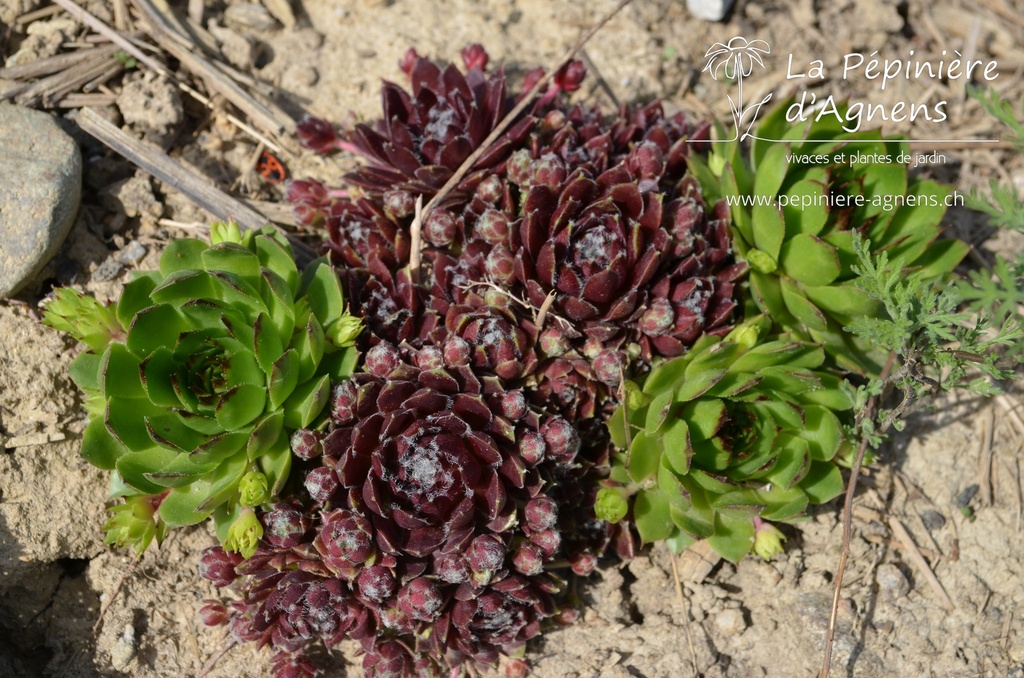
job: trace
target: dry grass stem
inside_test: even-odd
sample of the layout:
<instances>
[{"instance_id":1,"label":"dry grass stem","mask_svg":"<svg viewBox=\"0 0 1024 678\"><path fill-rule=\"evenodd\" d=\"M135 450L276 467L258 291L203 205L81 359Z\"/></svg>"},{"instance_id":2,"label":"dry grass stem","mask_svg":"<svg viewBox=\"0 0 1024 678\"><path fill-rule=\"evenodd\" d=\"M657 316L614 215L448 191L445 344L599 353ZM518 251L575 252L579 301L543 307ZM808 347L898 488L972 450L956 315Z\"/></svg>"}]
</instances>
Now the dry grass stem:
<instances>
[{"instance_id":1,"label":"dry grass stem","mask_svg":"<svg viewBox=\"0 0 1024 678\"><path fill-rule=\"evenodd\" d=\"M672 571L675 591L683 616L683 623L687 638L688 648L695 675L699 673L698 661L693 643L688 609L682 587L676 561L676 556L669 551L669 555Z\"/></svg>"},{"instance_id":2,"label":"dry grass stem","mask_svg":"<svg viewBox=\"0 0 1024 678\"><path fill-rule=\"evenodd\" d=\"M44 19L59 13L62 9L56 5L49 5L49 6L25 13L15 19L14 24L17 27L25 26L39 20Z\"/></svg>"},{"instance_id":3,"label":"dry grass stem","mask_svg":"<svg viewBox=\"0 0 1024 678\"><path fill-rule=\"evenodd\" d=\"M0 79L9 80L22 80L36 78L56 73L87 59L93 58L91 47L73 52L64 53L23 64L0 68ZM5 96L1 93L0 100Z\"/></svg>"},{"instance_id":4,"label":"dry grass stem","mask_svg":"<svg viewBox=\"0 0 1024 678\"><path fill-rule=\"evenodd\" d=\"M114 44L89 50L89 58L79 62L61 71L36 81L15 96L15 101L19 104L29 106L42 102L47 105L73 91L80 89L88 83L102 76L113 66L122 65L114 56L117 48Z\"/></svg>"},{"instance_id":5,"label":"dry grass stem","mask_svg":"<svg viewBox=\"0 0 1024 678\"><path fill-rule=\"evenodd\" d=\"M589 29L534 85L522 98L519 102L497 125L474 152L470 154L454 174L431 199L425 207L427 211L442 201L462 180L477 160L492 146L519 115L534 103L534 98L547 84L561 67L575 56L591 38L632 0L621 0L618 5Z\"/></svg>"},{"instance_id":6,"label":"dry grass stem","mask_svg":"<svg viewBox=\"0 0 1024 678\"><path fill-rule=\"evenodd\" d=\"M192 52L189 45L183 44L184 36L175 30L175 22L170 21L148 0L132 0L133 5L139 10L150 25L150 35L164 50L181 62L183 66L198 77L202 78L212 90L220 94L248 116L249 120L257 127L267 134L278 136L293 131L294 122L289 119L283 120L266 106L256 100L236 83L200 56ZM272 145L276 151L278 146Z\"/></svg>"},{"instance_id":7,"label":"dry grass stem","mask_svg":"<svg viewBox=\"0 0 1024 678\"><path fill-rule=\"evenodd\" d=\"M70 109L92 107L102 107L116 104L117 95L113 93L101 93L70 93L55 102L55 108Z\"/></svg>"},{"instance_id":8,"label":"dry grass stem","mask_svg":"<svg viewBox=\"0 0 1024 678\"><path fill-rule=\"evenodd\" d=\"M552 290L547 296L537 312L535 320L536 331L539 333L541 332L550 309L557 295L556 291Z\"/></svg>"},{"instance_id":9,"label":"dry grass stem","mask_svg":"<svg viewBox=\"0 0 1024 678\"><path fill-rule=\"evenodd\" d=\"M130 18L127 4L127 0L112 0L114 15L114 27L121 32L127 32L131 30Z\"/></svg>"},{"instance_id":10,"label":"dry grass stem","mask_svg":"<svg viewBox=\"0 0 1024 678\"><path fill-rule=\"evenodd\" d=\"M1000 394L995 397L997 402L1006 412L1015 425L1016 433L1018 439L1024 439L1024 420L1018 410L1022 405L1014 403L1006 394Z\"/></svg>"},{"instance_id":11,"label":"dry grass stem","mask_svg":"<svg viewBox=\"0 0 1024 678\"><path fill-rule=\"evenodd\" d=\"M260 228L270 223L266 217L242 202L230 196L213 186L208 178L174 160L157 148L139 141L106 121L91 109L82 109L78 120L81 128L136 165L185 195L216 218L224 220L233 219L244 229ZM317 257L316 252L307 245L289 234L285 234L290 241L298 266L303 267Z\"/></svg>"},{"instance_id":12,"label":"dry grass stem","mask_svg":"<svg viewBox=\"0 0 1024 678\"><path fill-rule=\"evenodd\" d=\"M979 436L980 440L978 475L981 501L984 506L991 506L993 501L992 480L992 467L994 419L994 409L989 408L988 414L981 419Z\"/></svg>"},{"instance_id":13,"label":"dry grass stem","mask_svg":"<svg viewBox=\"0 0 1024 678\"><path fill-rule=\"evenodd\" d=\"M72 16L102 35L108 38L141 63L167 78L182 90L211 110L216 108L211 99L177 78L163 63L151 56L133 41L115 30L71 0L53 0L72 15ZM238 128L255 139L262 142L275 151L279 150L278 145L251 126L232 114L227 114L227 119Z\"/></svg>"},{"instance_id":14,"label":"dry grass stem","mask_svg":"<svg viewBox=\"0 0 1024 678\"><path fill-rule=\"evenodd\" d=\"M414 217L410 229L411 240L409 265L411 278L414 283L419 282L420 276L421 251L422 243L422 224L424 212L423 207L423 199L422 195L418 195L416 199Z\"/></svg>"},{"instance_id":15,"label":"dry grass stem","mask_svg":"<svg viewBox=\"0 0 1024 678\"><path fill-rule=\"evenodd\" d=\"M189 19L195 23L201 25L203 18L205 8L205 4L204 0L189 0L187 11Z\"/></svg>"},{"instance_id":16,"label":"dry grass stem","mask_svg":"<svg viewBox=\"0 0 1024 678\"><path fill-rule=\"evenodd\" d=\"M894 535L906 548L911 562L926 580L939 597L943 608L950 612L954 611L956 607L946 592L902 523L896 517L890 517L888 523Z\"/></svg>"}]
</instances>

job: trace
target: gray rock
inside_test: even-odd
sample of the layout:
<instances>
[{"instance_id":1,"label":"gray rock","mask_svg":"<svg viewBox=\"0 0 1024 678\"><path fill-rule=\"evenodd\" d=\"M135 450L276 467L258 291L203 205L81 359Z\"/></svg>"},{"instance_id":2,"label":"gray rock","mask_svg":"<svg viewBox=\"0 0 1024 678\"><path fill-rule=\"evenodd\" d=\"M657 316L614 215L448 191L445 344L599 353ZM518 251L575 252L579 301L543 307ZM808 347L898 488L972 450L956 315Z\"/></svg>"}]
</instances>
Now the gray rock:
<instances>
[{"instance_id":1,"label":"gray rock","mask_svg":"<svg viewBox=\"0 0 1024 678\"><path fill-rule=\"evenodd\" d=\"M49 114L12 105L0 104L0 297L6 297L18 291L52 258L70 231L79 208L81 193L82 162L78 147Z\"/></svg>"},{"instance_id":2,"label":"gray rock","mask_svg":"<svg viewBox=\"0 0 1024 678\"><path fill-rule=\"evenodd\" d=\"M884 598L891 600L896 600L906 595L910 590L910 583L905 575L897 565L886 563L879 565L876 574L876 580L878 584L880 592Z\"/></svg>"},{"instance_id":3,"label":"gray rock","mask_svg":"<svg viewBox=\"0 0 1024 678\"><path fill-rule=\"evenodd\" d=\"M687 0L687 7L690 13L699 18L711 21L721 21L732 7L734 0Z\"/></svg>"}]
</instances>

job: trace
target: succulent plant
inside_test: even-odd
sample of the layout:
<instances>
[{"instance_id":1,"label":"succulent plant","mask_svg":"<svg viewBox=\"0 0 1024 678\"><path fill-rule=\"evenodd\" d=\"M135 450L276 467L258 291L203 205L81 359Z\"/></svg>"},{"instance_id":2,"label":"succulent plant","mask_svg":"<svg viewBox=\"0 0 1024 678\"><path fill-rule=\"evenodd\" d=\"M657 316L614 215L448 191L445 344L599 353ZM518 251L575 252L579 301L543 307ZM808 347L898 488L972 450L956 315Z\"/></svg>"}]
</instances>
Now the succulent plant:
<instances>
[{"instance_id":1,"label":"succulent plant","mask_svg":"<svg viewBox=\"0 0 1024 678\"><path fill-rule=\"evenodd\" d=\"M452 64L444 67L418 55L413 48L408 51L400 64L410 81L412 92L407 92L394 83L385 82L382 91L383 118L373 124L359 124L339 134L329 122L310 118L298 126L300 142L321 154L342 148L362 155L369 163L345 177L346 183L382 197L388 205L406 204L399 217L409 215L415 196L421 195L428 201L511 110L516 101L509 96L503 70L485 76L488 56L480 45L471 45L462 52L465 74ZM444 203L458 202L471 195L481 180L506 158L510 148L521 143L533 124L532 116L524 115L474 163L474 169Z\"/></svg>"},{"instance_id":2,"label":"succulent plant","mask_svg":"<svg viewBox=\"0 0 1024 678\"><path fill-rule=\"evenodd\" d=\"M75 359L70 374L86 395L90 418L82 443L82 457L99 468L114 471L114 495L128 498L108 524L109 540L143 547L166 528L197 523L214 513L222 540L248 554L262 531L248 507L261 505L280 493L292 463L290 432L317 424L328 400L331 382L348 376L358 355L352 346L360 329L359 321L346 313L342 289L334 271L323 261L316 262L300 275L287 242L272 229L242 234L234 223L211 226L212 246L194 238L171 241L160 259L160 270L142 273L128 283L116 305L104 306L87 297L64 291L45 311L46 322L86 343L87 349Z\"/></svg>"},{"instance_id":3,"label":"succulent plant","mask_svg":"<svg viewBox=\"0 0 1024 678\"><path fill-rule=\"evenodd\" d=\"M655 366L641 384L627 383L626 400L608 421L612 439L617 447L610 482L597 496L598 515L613 522L630 516L644 542L667 540L677 550L703 539L723 557L736 562L755 546L755 529L768 521L787 522L801 518L808 504L829 501L844 489L838 463L850 456L846 433L853 403L847 382L821 369L825 356L821 347L782 337L765 336L772 323L762 316L739 326L724 339L708 335L698 340L687 354ZM771 552L762 535L758 553Z\"/></svg>"},{"instance_id":4,"label":"succulent plant","mask_svg":"<svg viewBox=\"0 0 1024 678\"><path fill-rule=\"evenodd\" d=\"M808 340L823 343L829 356L844 368L863 374L878 374L886 357L843 329L855 317L885 312L855 283L853 233L871 242L873 252L887 251L891 261L901 260L908 271L921 271L933 279L950 272L965 255L969 247L959 240L942 240L940 223L951 189L937 183L908 175L907 167L896 160L909 146L899 138L883 138L879 131L846 132L834 116L792 125L785 120L785 103L767 114L759 125L756 137L789 140L789 144L754 141L747 161L736 143L717 145L706 166L698 159L691 163L708 198L731 198L732 230L738 255L750 262L750 288L755 305L774 319L780 328Z\"/></svg>"}]
</instances>

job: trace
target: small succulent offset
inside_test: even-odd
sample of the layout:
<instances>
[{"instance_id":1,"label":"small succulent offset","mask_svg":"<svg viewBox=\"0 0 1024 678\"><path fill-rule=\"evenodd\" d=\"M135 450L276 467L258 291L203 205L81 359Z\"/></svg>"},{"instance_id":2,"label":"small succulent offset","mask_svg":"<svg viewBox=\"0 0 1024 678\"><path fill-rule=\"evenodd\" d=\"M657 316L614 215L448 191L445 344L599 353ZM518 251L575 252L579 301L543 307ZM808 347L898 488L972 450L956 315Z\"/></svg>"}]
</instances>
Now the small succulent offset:
<instances>
[{"instance_id":1,"label":"small succulent offset","mask_svg":"<svg viewBox=\"0 0 1024 678\"><path fill-rule=\"evenodd\" d=\"M71 376L85 394L89 420L82 443L82 456L97 467L114 472L112 495L126 499L107 524L108 542L132 545L139 553L171 527L198 523L213 514L224 546L250 555L263 531L250 508L271 501L281 490L291 469L291 432L319 424L333 381L349 376L358 356L354 344L362 324L346 312L341 284L331 267L320 260L299 274L288 242L271 229L242 234L234 223L211 225L211 245L193 238L171 241L161 258L159 271L143 272L126 285L118 303L104 306L88 296L65 289L45 308L44 321L84 343L87 348L72 362Z\"/></svg>"},{"instance_id":2,"label":"small succulent offset","mask_svg":"<svg viewBox=\"0 0 1024 678\"><path fill-rule=\"evenodd\" d=\"M851 453L845 432L851 422L852 392L844 380L820 369L826 357L821 347L782 337L765 336L772 324L763 315L738 327L724 339L705 335L687 354L656 366L641 384L626 383L626 400L608 420L613 441L620 451L614 457L611 484L598 494L597 514L613 522L630 515L644 543L665 539L677 552L701 538L726 559L736 562L753 548L764 557L780 550L778 533L765 521L788 522L800 518L808 504L828 502L844 489L838 464Z\"/></svg>"},{"instance_id":3,"label":"small succulent offset","mask_svg":"<svg viewBox=\"0 0 1024 678\"><path fill-rule=\"evenodd\" d=\"M871 241L874 253L886 252L891 260L901 259L909 272L919 272L932 281L950 273L968 251L968 245L956 239L940 239L942 218L951 189L935 182L908 176L907 167L896 160L909 146L899 138L883 138L879 131L846 132L834 117L793 125L785 120L786 104L773 109L760 123L747 161L736 142L717 145L706 166L696 159L691 165L709 195L732 198L732 231L737 253L750 264L750 290L757 309L770 315L782 330L821 344L840 367L863 375L878 375L887 356L843 329L856 317L885 314L879 303L856 284L854 235ZM775 138L789 143L767 143ZM800 162L801 155L813 160Z\"/></svg>"}]
</instances>

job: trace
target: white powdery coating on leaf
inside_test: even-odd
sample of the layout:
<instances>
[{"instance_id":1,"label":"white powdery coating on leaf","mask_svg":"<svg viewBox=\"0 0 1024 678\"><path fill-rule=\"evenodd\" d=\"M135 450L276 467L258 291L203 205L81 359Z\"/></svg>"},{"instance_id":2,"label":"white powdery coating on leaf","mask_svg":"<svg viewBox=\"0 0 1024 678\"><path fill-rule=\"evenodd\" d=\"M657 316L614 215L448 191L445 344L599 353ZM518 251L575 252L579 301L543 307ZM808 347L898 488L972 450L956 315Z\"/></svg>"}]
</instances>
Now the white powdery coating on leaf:
<instances>
[{"instance_id":1,"label":"white powdery coating on leaf","mask_svg":"<svg viewBox=\"0 0 1024 678\"><path fill-rule=\"evenodd\" d=\"M419 495L429 503L449 495L456 481L452 468L458 467L457 460L440 449L436 438L431 437L427 444L423 444L418 440L402 437L407 443L406 453L398 460L398 474L385 473L385 479L393 483L396 488L408 494Z\"/></svg>"},{"instance_id":2,"label":"white powdery coating on leaf","mask_svg":"<svg viewBox=\"0 0 1024 678\"><path fill-rule=\"evenodd\" d=\"M482 322L478 336L478 343L488 347L497 347L501 342L510 340L511 338L508 332L503 329L497 319L490 318Z\"/></svg>"},{"instance_id":3,"label":"white powdery coating on leaf","mask_svg":"<svg viewBox=\"0 0 1024 678\"><path fill-rule=\"evenodd\" d=\"M604 226L588 230L577 244L575 249L578 260L601 267L607 267L612 260L612 256L608 249L609 245L614 242L615 238Z\"/></svg>"},{"instance_id":4,"label":"white powdery coating on leaf","mask_svg":"<svg viewBox=\"0 0 1024 678\"><path fill-rule=\"evenodd\" d=\"M430 109L428 115L428 122L424 129L424 139L432 139L443 140L447 133L449 128L456 125L458 121L456 112L447 106L440 104Z\"/></svg>"}]
</instances>

